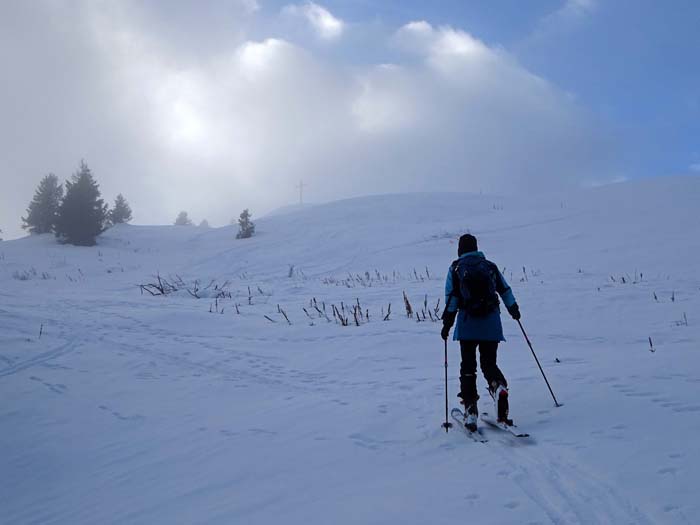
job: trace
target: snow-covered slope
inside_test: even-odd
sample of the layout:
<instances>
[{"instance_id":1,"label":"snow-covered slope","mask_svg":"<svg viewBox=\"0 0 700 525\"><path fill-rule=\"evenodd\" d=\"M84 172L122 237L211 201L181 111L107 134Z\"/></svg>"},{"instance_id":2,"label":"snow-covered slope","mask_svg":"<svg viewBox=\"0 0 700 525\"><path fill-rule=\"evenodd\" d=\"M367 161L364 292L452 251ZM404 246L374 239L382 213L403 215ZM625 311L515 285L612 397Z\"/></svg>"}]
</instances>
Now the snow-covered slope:
<instances>
[{"instance_id":1,"label":"snow-covered slope","mask_svg":"<svg viewBox=\"0 0 700 525\"><path fill-rule=\"evenodd\" d=\"M695 493L699 478L700 384L700 290L697 204L700 200L700 178L669 178L628 183L548 197L420 194L365 197L289 211L258 220L256 238L236 241L234 228L120 226L105 232L95 248L60 247L48 235L0 243L0 505L3 523L454 523L468 518L484 523L694 523L700 509ZM474 232L487 255L504 269L523 311L523 321L563 408L555 408L516 324L504 319L507 341L500 348L500 362L511 384L511 414L534 438L523 443L491 431L488 444L472 443L457 431L444 434L443 366L439 324L431 321L460 233ZM459 357L456 343L450 343L450 403L455 406ZM179 289L168 296L154 296L137 285L157 283L157 274ZM425 322L405 316L403 291L409 299ZM333 305L346 313L350 326L342 326L332 314ZM357 327L351 308L359 302L364 316Z\"/></svg>"}]
</instances>

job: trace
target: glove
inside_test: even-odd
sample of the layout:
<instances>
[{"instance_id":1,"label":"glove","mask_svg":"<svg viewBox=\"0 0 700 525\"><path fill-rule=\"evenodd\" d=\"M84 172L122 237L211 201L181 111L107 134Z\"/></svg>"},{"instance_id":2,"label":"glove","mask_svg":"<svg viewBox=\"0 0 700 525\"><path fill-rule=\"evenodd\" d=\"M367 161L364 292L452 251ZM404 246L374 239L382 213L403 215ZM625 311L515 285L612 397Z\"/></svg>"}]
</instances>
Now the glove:
<instances>
[{"instance_id":1,"label":"glove","mask_svg":"<svg viewBox=\"0 0 700 525\"><path fill-rule=\"evenodd\" d=\"M443 326L441 331L441 335L442 339L446 341L448 339L450 330L454 323L456 316L457 312L453 312L445 311L442 317L443 322Z\"/></svg>"},{"instance_id":2,"label":"glove","mask_svg":"<svg viewBox=\"0 0 700 525\"><path fill-rule=\"evenodd\" d=\"M447 325L443 325L441 332L441 336L443 340L447 341L450 332L451 326Z\"/></svg>"},{"instance_id":3,"label":"glove","mask_svg":"<svg viewBox=\"0 0 700 525\"><path fill-rule=\"evenodd\" d=\"M519 307L517 303L514 303L509 307L507 309L512 318L517 321L521 318Z\"/></svg>"}]
</instances>

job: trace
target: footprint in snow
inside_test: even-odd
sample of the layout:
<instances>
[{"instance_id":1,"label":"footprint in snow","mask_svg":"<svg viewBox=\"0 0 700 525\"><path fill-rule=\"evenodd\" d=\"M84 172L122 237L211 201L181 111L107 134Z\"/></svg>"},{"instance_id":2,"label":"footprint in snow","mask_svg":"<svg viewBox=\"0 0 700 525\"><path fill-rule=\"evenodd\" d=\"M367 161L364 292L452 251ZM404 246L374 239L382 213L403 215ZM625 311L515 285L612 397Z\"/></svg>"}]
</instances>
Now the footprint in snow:
<instances>
[{"instance_id":1,"label":"footprint in snow","mask_svg":"<svg viewBox=\"0 0 700 525\"><path fill-rule=\"evenodd\" d=\"M252 428L248 429L248 432L255 434L262 435L268 435L273 436L277 435L277 432L271 431L265 429L255 428Z\"/></svg>"},{"instance_id":2,"label":"footprint in snow","mask_svg":"<svg viewBox=\"0 0 700 525\"><path fill-rule=\"evenodd\" d=\"M674 467L667 467L665 468L660 469L656 472L659 474L676 474L678 470Z\"/></svg>"},{"instance_id":3,"label":"footprint in snow","mask_svg":"<svg viewBox=\"0 0 700 525\"><path fill-rule=\"evenodd\" d=\"M53 392L59 394L65 393L68 389L67 385L61 384L54 384L47 382L40 378L36 376L30 376L30 380L41 383L44 386Z\"/></svg>"},{"instance_id":4,"label":"footprint in snow","mask_svg":"<svg viewBox=\"0 0 700 525\"><path fill-rule=\"evenodd\" d=\"M107 412L116 418L123 421L136 421L140 420L145 419L142 415L138 414L130 415L125 415L108 407L104 405L97 406L102 410Z\"/></svg>"},{"instance_id":5,"label":"footprint in snow","mask_svg":"<svg viewBox=\"0 0 700 525\"><path fill-rule=\"evenodd\" d=\"M689 406L677 408L674 408L673 411L677 413L698 412L700 412L700 406L696 405L692 405L694 406Z\"/></svg>"},{"instance_id":6,"label":"footprint in snow","mask_svg":"<svg viewBox=\"0 0 700 525\"><path fill-rule=\"evenodd\" d=\"M660 394L659 392L652 392L645 391L641 392L632 392L626 393L627 396L632 397L645 397L656 396Z\"/></svg>"}]
</instances>

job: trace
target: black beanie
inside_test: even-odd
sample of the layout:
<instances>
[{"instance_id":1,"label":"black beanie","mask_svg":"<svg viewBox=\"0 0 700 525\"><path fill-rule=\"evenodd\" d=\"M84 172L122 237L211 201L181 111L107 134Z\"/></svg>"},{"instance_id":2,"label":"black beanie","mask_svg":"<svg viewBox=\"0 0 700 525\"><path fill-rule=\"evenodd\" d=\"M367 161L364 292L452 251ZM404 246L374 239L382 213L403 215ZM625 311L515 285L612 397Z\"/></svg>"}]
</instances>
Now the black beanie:
<instances>
[{"instance_id":1,"label":"black beanie","mask_svg":"<svg viewBox=\"0 0 700 525\"><path fill-rule=\"evenodd\" d=\"M473 252L478 250L476 237L470 234L465 234L460 237L459 241L458 250L458 256L462 257L461 256L466 253Z\"/></svg>"}]
</instances>

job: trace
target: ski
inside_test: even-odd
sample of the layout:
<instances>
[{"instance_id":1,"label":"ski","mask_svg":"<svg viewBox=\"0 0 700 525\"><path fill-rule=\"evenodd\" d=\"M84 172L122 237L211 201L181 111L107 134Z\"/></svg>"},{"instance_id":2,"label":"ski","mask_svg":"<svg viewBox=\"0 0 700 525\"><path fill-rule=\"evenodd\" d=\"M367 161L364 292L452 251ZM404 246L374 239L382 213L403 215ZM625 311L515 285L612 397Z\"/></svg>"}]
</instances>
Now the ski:
<instances>
[{"instance_id":1,"label":"ski","mask_svg":"<svg viewBox=\"0 0 700 525\"><path fill-rule=\"evenodd\" d=\"M482 411L481 416L481 420L493 428L499 429L509 433L518 438L526 438L530 436L529 434L524 432L520 432L515 429L519 428L514 424L509 424L502 422L498 421L487 413Z\"/></svg>"},{"instance_id":2,"label":"ski","mask_svg":"<svg viewBox=\"0 0 700 525\"><path fill-rule=\"evenodd\" d=\"M484 437L478 428L476 432L472 432L467 429L464 424L464 415L462 411L458 408L453 408L451 411L451 416L455 421L457 426L462 429L467 436L476 442L487 443L488 439Z\"/></svg>"}]
</instances>

